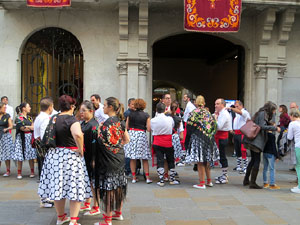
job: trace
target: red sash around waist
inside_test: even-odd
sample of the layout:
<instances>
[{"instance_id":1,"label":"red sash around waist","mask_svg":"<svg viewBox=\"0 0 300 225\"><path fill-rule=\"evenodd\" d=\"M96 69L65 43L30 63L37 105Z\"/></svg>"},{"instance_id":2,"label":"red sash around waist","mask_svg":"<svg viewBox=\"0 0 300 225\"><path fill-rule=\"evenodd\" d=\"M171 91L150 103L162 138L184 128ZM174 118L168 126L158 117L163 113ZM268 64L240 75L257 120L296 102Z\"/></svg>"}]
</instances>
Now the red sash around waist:
<instances>
[{"instance_id":1,"label":"red sash around waist","mask_svg":"<svg viewBox=\"0 0 300 225\"><path fill-rule=\"evenodd\" d=\"M167 148L171 148L173 146L172 143L172 135L156 135L152 137L154 138L153 145L155 145Z\"/></svg>"},{"instance_id":2,"label":"red sash around waist","mask_svg":"<svg viewBox=\"0 0 300 225\"><path fill-rule=\"evenodd\" d=\"M134 128L130 128L130 130L137 131L141 131L145 132L145 130L141 129Z\"/></svg>"},{"instance_id":3,"label":"red sash around waist","mask_svg":"<svg viewBox=\"0 0 300 225\"><path fill-rule=\"evenodd\" d=\"M221 139L228 139L229 133L228 131L217 131L216 135L215 136L216 138Z\"/></svg>"},{"instance_id":4,"label":"red sash around waist","mask_svg":"<svg viewBox=\"0 0 300 225\"><path fill-rule=\"evenodd\" d=\"M57 148L64 148L72 150L74 150L78 149L78 147L74 146L69 147L57 146Z\"/></svg>"},{"instance_id":5,"label":"red sash around waist","mask_svg":"<svg viewBox=\"0 0 300 225\"><path fill-rule=\"evenodd\" d=\"M242 135L242 132L239 130L234 130L234 133L237 135Z\"/></svg>"}]
</instances>

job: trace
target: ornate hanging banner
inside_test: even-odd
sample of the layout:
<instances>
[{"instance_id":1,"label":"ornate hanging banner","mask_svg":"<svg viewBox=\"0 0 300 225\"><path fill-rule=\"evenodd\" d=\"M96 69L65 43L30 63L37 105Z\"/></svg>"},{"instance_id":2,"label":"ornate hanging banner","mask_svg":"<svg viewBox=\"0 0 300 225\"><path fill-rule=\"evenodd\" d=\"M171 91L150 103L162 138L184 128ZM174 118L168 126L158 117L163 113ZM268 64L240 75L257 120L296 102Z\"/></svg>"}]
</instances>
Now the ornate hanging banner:
<instances>
[{"instance_id":1,"label":"ornate hanging banner","mask_svg":"<svg viewBox=\"0 0 300 225\"><path fill-rule=\"evenodd\" d=\"M34 7L57 7L70 6L71 4L71 0L27 0L27 6Z\"/></svg>"},{"instance_id":2,"label":"ornate hanging banner","mask_svg":"<svg viewBox=\"0 0 300 225\"><path fill-rule=\"evenodd\" d=\"M189 31L210 32L238 32L240 24L240 21L242 0L184 0L185 8L185 19L184 24L185 30Z\"/></svg>"}]
</instances>

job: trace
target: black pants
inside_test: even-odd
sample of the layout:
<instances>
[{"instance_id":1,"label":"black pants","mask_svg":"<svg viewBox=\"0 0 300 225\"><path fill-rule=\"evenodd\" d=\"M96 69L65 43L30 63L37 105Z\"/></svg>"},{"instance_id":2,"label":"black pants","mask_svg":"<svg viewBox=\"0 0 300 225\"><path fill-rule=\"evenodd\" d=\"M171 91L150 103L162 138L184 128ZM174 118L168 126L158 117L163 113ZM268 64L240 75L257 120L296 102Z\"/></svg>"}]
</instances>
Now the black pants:
<instances>
[{"instance_id":1,"label":"black pants","mask_svg":"<svg viewBox=\"0 0 300 225\"><path fill-rule=\"evenodd\" d=\"M174 157L174 151L173 147L169 148L161 147L162 146L153 145L154 150L156 154L157 160L157 168L164 168L164 156L166 156L167 164L168 162L168 167L169 169L173 169L175 168Z\"/></svg>"},{"instance_id":2,"label":"black pants","mask_svg":"<svg viewBox=\"0 0 300 225\"><path fill-rule=\"evenodd\" d=\"M236 157L238 158L242 157L241 149L242 141L242 135L238 134L235 134L234 137L234 148L236 153Z\"/></svg>"},{"instance_id":3,"label":"black pants","mask_svg":"<svg viewBox=\"0 0 300 225\"><path fill-rule=\"evenodd\" d=\"M227 168L228 166L228 161L226 155L226 147L228 143L228 139L219 139L219 146L220 158L220 162L222 166L222 168Z\"/></svg>"},{"instance_id":4,"label":"black pants","mask_svg":"<svg viewBox=\"0 0 300 225\"><path fill-rule=\"evenodd\" d=\"M38 163L38 167L39 177L40 179L42 169L43 167L44 159L46 158L42 157L39 157L38 155L37 159Z\"/></svg>"},{"instance_id":5,"label":"black pants","mask_svg":"<svg viewBox=\"0 0 300 225\"><path fill-rule=\"evenodd\" d=\"M247 170L247 171L251 171L252 167L253 168L259 169L261 157L261 152L258 152L250 151L251 153L251 160L248 165Z\"/></svg>"}]
</instances>

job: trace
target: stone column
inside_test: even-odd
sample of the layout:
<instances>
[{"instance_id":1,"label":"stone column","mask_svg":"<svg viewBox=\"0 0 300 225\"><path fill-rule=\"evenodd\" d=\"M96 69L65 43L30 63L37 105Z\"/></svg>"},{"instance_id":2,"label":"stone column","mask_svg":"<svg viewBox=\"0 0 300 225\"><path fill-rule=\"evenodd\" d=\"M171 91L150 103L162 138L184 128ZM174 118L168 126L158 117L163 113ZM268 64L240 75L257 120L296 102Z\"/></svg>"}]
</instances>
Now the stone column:
<instances>
[{"instance_id":1,"label":"stone column","mask_svg":"<svg viewBox=\"0 0 300 225\"><path fill-rule=\"evenodd\" d=\"M283 79L285 74L287 70L287 68L285 67L279 67L278 70L278 86L277 91L278 89L277 95L278 93L277 98L278 104L282 104L283 103L282 100L282 95Z\"/></svg>"},{"instance_id":2,"label":"stone column","mask_svg":"<svg viewBox=\"0 0 300 225\"><path fill-rule=\"evenodd\" d=\"M139 85L138 94L139 98L146 100L147 94L147 76L149 68L149 63L147 62L143 62L145 63L139 63Z\"/></svg>"},{"instance_id":3,"label":"stone column","mask_svg":"<svg viewBox=\"0 0 300 225\"><path fill-rule=\"evenodd\" d=\"M138 72L139 74L138 63L139 65L138 61L134 60L129 62L128 63L128 69L127 86L127 98L138 98L138 87L139 83Z\"/></svg>"},{"instance_id":4,"label":"stone column","mask_svg":"<svg viewBox=\"0 0 300 225\"><path fill-rule=\"evenodd\" d=\"M266 97L265 98L266 84L267 70L268 70L266 66L260 65L255 65L255 69L256 87L255 92L256 90L255 100L254 111L256 111L261 107L264 105Z\"/></svg>"},{"instance_id":5,"label":"stone column","mask_svg":"<svg viewBox=\"0 0 300 225\"><path fill-rule=\"evenodd\" d=\"M120 102L124 104L125 108L127 105L127 76L128 64L124 62L120 62L117 64L117 68L119 71L120 89L119 94L120 92Z\"/></svg>"},{"instance_id":6,"label":"stone column","mask_svg":"<svg viewBox=\"0 0 300 225\"><path fill-rule=\"evenodd\" d=\"M266 89L266 96L265 101L271 101L277 104L278 102L278 89L277 91L278 85L278 67L273 65L268 65L267 73L265 91Z\"/></svg>"}]
</instances>

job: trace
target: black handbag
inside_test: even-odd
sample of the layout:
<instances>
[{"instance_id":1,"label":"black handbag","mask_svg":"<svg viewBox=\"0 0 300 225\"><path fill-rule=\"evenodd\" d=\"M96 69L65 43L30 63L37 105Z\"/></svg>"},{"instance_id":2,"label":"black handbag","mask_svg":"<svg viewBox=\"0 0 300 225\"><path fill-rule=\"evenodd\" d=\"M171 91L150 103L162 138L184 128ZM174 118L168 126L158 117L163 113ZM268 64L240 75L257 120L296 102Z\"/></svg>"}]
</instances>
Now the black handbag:
<instances>
[{"instance_id":1,"label":"black handbag","mask_svg":"<svg viewBox=\"0 0 300 225\"><path fill-rule=\"evenodd\" d=\"M56 121L59 114L56 114L51 118L47 127L45 131L45 133L41 142L41 147L47 150L49 150L51 148L56 148Z\"/></svg>"}]
</instances>

